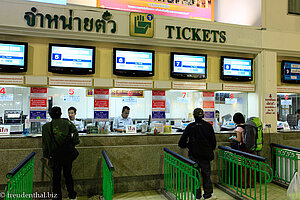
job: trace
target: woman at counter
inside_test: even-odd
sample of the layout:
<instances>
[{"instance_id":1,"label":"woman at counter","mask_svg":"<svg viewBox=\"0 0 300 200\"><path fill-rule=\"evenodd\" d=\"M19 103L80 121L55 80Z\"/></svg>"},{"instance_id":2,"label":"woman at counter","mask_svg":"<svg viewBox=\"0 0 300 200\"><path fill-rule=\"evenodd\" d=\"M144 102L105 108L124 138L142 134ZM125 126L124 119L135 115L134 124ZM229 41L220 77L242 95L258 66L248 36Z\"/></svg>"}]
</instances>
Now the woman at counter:
<instances>
[{"instance_id":1,"label":"woman at counter","mask_svg":"<svg viewBox=\"0 0 300 200\"><path fill-rule=\"evenodd\" d=\"M245 151L244 135L245 127L245 119L243 115L244 114L237 112L239 113L235 113L233 117L233 120L236 125L236 129L235 127L234 132L236 132L236 137L231 137L232 140L233 138L232 148L242 151Z\"/></svg>"}]
</instances>

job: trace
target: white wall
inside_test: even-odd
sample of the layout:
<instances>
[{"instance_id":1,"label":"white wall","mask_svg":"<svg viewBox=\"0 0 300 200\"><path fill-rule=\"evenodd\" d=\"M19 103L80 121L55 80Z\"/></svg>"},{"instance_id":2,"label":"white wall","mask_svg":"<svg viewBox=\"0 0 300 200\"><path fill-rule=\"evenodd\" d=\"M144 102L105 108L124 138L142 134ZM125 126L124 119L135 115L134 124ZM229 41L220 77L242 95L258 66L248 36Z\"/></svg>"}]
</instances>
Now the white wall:
<instances>
[{"instance_id":1,"label":"white wall","mask_svg":"<svg viewBox=\"0 0 300 200\"><path fill-rule=\"evenodd\" d=\"M256 26L261 26L261 0L215 0L215 21L218 22L228 23L235 24L243 25Z\"/></svg>"}]
</instances>

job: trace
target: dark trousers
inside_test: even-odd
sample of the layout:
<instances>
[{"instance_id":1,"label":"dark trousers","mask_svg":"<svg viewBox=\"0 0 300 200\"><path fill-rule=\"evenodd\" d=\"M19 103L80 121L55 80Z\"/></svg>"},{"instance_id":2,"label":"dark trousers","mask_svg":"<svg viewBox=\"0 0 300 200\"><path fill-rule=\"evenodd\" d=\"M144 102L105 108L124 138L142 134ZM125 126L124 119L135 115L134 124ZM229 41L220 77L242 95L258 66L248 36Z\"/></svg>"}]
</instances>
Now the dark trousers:
<instances>
[{"instance_id":1,"label":"dark trousers","mask_svg":"<svg viewBox=\"0 0 300 200\"><path fill-rule=\"evenodd\" d=\"M57 194L57 198L53 198L53 199L58 200L62 199L61 184L61 172L63 169L63 174L64 176L67 189L69 198L71 199L75 199L77 194L74 190L74 183L71 172L72 170L72 161L65 161L53 160L53 168L52 166L53 173L52 182L53 180L52 186L54 195L55 194Z\"/></svg>"},{"instance_id":2,"label":"dark trousers","mask_svg":"<svg viewBox=\"0 0 300 200\"><path fill-rule=\"evenodd\" d=\"M203 197L206 199L211 197L213 192L213 187L212 182L210 177L211 175L211 168L210 161L202 160L201 161L197 160L192 157L190 157L193 161L197 162L197 163L199 167L199 171L202 177L201 181L203 185L203 189L204 191ZM199 199L200 199L202 195L201 186L197 189L196 194L196 198Z\"/></svg>"}]
</instances>

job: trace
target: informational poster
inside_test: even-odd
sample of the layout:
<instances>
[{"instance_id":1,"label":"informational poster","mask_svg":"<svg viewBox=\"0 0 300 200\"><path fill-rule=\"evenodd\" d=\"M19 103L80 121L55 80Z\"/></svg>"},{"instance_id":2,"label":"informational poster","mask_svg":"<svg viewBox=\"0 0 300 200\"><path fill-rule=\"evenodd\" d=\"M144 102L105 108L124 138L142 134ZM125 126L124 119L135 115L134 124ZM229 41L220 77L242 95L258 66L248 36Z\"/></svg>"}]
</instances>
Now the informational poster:
<instances>
[{"instance_id":1,"label":"informational poster","mask_svg":"<svg viewBox=\"0 0 300 200\"><path fill-rule=\"evenodd\" d=\"M204 115L204 119L213 125L214 119L215 100L214 92L203 92L203 107Z\"/></svg>"},{"instance_id":2,"label":"informational poster","mask_svg":"<svg viewBox=\"0 0 300 200\"><path fill-rule=\"evenodd\" d=\"M47 88L41 87L31 87L30 98L30 115L29 117L30 121L40 121L38 122L46 121L47 117Z\"/></svg>"},{"instance_id":3,"label":"informational poster","mask_svg":"<svg viewBox=\"0 0 300 200\"><path fill-rule=\"evenodd\" d=\"M152 120L154 121L158 121L165 120L166 103L165 92L166 91L153 90L152 93Z\"/></svg>"},{"instance_id":4,"label":"informational poster","mask_svg":"<svg viewBox=\"0 0 300 200\"><path fill-rule=\"evenodd\" d=\"M214 0L97 0L97 5L102 8L109 9L126 11L133 12L147 13L157 15L185 18L189 18L213 21L214 19L213 9L214 5ZM142 27L148 25L143 22L143 18L137 18L137 23Z\"/></svg>"},{"instance_id":5,"label":"informational poster","mask_svg":"<svg viewBox=\"0 0 300 200\"><path fill-rule=\"evenodd\" d=\"M276 112L277 108L277 95L275 94L266 94L265 97L265 114L269 115L270 114L276 114L277 110Z\"/></svg>"},{"instance_id":6,"label":"informational poster","mask_svg":"<svg viewBox=\"0 0 300 200\"><path fill-rule=\"evenodd\" d=\"M94 120L97 121L108 121L109 119L109 89L94 89Z\"/></svg>"}]
</instances>

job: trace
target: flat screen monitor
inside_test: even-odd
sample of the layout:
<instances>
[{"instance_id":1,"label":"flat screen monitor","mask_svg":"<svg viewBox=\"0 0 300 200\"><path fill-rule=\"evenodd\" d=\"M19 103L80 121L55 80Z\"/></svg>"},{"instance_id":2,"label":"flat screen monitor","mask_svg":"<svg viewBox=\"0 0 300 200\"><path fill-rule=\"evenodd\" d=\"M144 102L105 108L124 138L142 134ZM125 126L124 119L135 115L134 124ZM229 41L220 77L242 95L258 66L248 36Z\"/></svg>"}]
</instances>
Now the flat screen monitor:
<instances>
[{"instance_id":1,"label":"flat screen monitor","mask_svg":"<svg viewBox=\"0 0 300 200\"><path fill-rule=\"evenodd\" d=\"M28 44L26 43L20 42L16 42L0 41L0 71L5 72L10 72L14 73L21 72L26 72L27 70L27 62L28 48Z\"/></svg>"},{"instance_id":2,"label":"flat screen monitor","mask_svg":"<svg viewBox=\"0 0 300 200\"><path fill-rule=\"evenodd\" d=\"M171 67L170 65L171 72L170 70L171 77L176 78L200 79L206 79L207 77L207 55L197 54L183 53L171 52Z\"/></svg>"},{"instance_id":3,"label":"flat screen monitor","mask_svg":"<svg viewBox=\"0 0 300 200\"><path fill-rule=\"evenodd\" d=\"M48 71L54 73L77 74L95 74L95 47L89 46L70 45L60 44L49 44L49 58Z\"/></svg>"},{"instance_id":4,"label":"flat screen monitor","mask_svg":"<svg viewBox=\"0 0 300 200\"><path fill-rule=\"evenodd\" d=\"M300 62L293 61L289 61L284 60L281 64L281 76L282 82L293 83L300 83Z\"/></svg>"},{"instance_id":5,"label":"flat screen monitor","mask_svg":"<svg viewBox=\"0 0 300 200\"><path fill-rule=\"evenodd\" d=\"M221 58L220 77L221 80L236 81L252 81L253 79L253 59L251 58L246 58L232 57L222 56Z\"/></svg>"},{"instance_id":6,"label":"flat screen monitor","mask_svg":"<svg viewBox=\"0 0 300 200\"><path fill-rule=\"evenodd\" d=\"M128 76L139 76L141 77L154 76L154 51L150 50L144 50L128 49L114 48L113 53L114 51L113 59L114 57L113 64L113 72L115 75Z\"/></svg>"}]
</instances>

